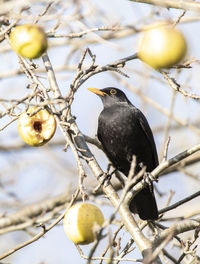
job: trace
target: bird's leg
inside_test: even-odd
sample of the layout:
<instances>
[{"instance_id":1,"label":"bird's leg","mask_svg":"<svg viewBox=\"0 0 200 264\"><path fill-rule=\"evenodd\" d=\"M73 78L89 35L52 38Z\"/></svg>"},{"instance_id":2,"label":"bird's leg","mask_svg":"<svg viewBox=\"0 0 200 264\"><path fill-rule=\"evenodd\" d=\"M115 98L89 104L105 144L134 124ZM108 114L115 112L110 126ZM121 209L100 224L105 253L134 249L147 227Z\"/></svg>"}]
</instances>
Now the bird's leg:
<instances>
[{"instance_id":1,"label":"bird's leg","mask_svg":"<svg viewBox=\"0 0 200 264\"><path fill-rule=\"evenodd\" d=\"M150 229L151 229L153 234L154 234L154 238L157 234L158 236L158 230L157 226L155 222L151 220L146 221L148 222L148 225Z\"/></svg>"},{"instance_id":2,"label":"bird's leg","mask_svg":"<svg viewBox=\"0 0 200 264\"><path fill-rule=\"evenodd\" d=\"M114 168L114 169L110 174L109 171L112 165L113 164L109 163L107 168L106 172L98 176L100 177L96 178L101 181L100 182L94 190L94 192L97 192L100 188L102 185L106 184L110 181L112 176L116 171L117 169Z\"/></svg>"},{"instance_id":3,"label":"bird's leg","mask_svg":"<svg viewBox=\"0 0 200 264\"><path fill-rule=\"evenodd\" d=\"M112 163L109 162L107 168L106 173L108 174L110 170L111 166L112 168ZM115 170L116 170L116 169L115 168ZM113 172L112 173L113 175Z\"/></svg>"},{"instance_id":4,"label":"bird's leg","mask_svg":"<svg viewBox=\"0 0 200 264\"><path fill-rule=\"evenodd\" d=\"M102 185L111 180L112 175L116 172L117 169L115 167L114 170L110 173L109 174L110 169L113 165L110 163L108 163L107 169L105 173L99 177L103 177L101 176L105 177L100 180L102 180L101 183Z\"/></svg>"},{"instance_id":5,"label":"bird's leg","mask_svg":"<svg viewBox=\"0 0 200 264\"><path fill-rule=\"evenodd\" d=\"M145 182L149 187L151 192L153 192L153 184L152 183L153 179L153 175L149 172L145 172L143 175L143 178ZM144 167L144 164L141 162L138 164L141 169Z\"/></svg>"},{"instance_id":6,"label":"bird's leg","mask_svg":"<svg viewBox=\"0 0 200 264\"><path fill-rule=\"evenodd\" d=\"M151 192L153 192L153 188L151 173L149 172L145 172L143 177L145 182L149 187Z\"/></svg>"}]
</instances>

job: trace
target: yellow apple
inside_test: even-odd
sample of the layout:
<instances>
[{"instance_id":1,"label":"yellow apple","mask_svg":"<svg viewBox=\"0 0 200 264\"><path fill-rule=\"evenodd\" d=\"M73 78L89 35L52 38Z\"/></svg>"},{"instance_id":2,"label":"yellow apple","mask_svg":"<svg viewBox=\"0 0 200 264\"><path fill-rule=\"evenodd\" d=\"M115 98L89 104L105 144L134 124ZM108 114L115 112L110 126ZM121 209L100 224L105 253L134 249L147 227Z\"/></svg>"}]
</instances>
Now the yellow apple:
<instances>
[{"instance_id":1,"label":"yellow apple","mask_svg":"<svg viewBox=\"0 0 200 264\"><path fill-rule=\"evenodd\" d=\"M56 122L54 117L48 110L44 109L42 109L38 111L38 107L33 107L28 109L28 111L21 114L18 119L18 123L17 125L19 134L24 141L28 144L35 147L44 145L45 144L52 138L55 132L56 128Z\"/></svg>"},{"instance_id":2,"label":"yellow apple","mask_svg":"<svg viewBox=\"0 0 200 264\"><path fill-rule=\"evenodd\" d=\"M39 58L47 48L48 45L46 35L44 31L40 26L33 24L23 24L25 25L16 26L10 35L10 43L13 50L17 53L22 56L30 59Z\"/></svg>"},{"instance_id":3,"label":"yellow apple","mask_svg":"<svg viewBox=\"0 0 200 264\"><path fill-rule=\"evenodd\" d=\"M179 30L175 29L173 25L166 22L159 23L153 24L149 26L144 31L139 42L138 53L139 58L146 63L152 67L156 69L169 68L175 65L181 61L184 57L186 53L187 49L187 45L185 39L183 35Z\"/></svg>"},{"instance_id":4,"label":"yellow apple","mask_svg":"<svg viewBox=\"0 0 200 264\"><path fill-rule=\"evenodd\" d=\"M76 204L69 209L65 215L64 220L64 230L70 240L71 240L76 244L86 245L94 241L95 239L95 230L97 230L97 227L102 225L104 221L104 217L102 213L98 207L92 204L87 203L83 202L85 203L80 203Z\"/></svg>"}]
</instances>

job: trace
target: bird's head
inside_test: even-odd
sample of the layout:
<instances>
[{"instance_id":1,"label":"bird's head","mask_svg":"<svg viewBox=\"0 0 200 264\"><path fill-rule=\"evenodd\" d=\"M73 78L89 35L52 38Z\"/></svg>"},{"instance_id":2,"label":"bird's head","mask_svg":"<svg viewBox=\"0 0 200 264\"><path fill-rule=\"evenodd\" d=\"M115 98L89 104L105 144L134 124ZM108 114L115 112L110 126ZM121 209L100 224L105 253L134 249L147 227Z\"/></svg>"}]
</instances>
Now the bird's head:
<instances>
[{"instance_id":1,"label":"bird's head","mask_svg":"<svg viewBox=\"0 0 200 264\"><path fill-rule=\"evenodd\" d=\"M100 89L92 88L88 88L88 90L94 93L100 97L104 105L104 106L108 106L119 102L129 102L129 101L126 96L121 90L114 87L106 87L108 88Z\"/></svg>"}]
</instances>

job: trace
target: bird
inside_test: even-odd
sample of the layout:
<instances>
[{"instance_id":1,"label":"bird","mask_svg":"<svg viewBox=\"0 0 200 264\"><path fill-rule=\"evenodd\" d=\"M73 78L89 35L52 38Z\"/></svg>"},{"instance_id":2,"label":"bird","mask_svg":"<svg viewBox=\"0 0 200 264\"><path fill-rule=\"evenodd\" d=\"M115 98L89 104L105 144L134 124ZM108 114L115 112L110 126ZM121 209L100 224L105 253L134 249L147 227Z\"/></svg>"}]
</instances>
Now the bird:
<instances>
[{"instance_id":1,"label":"bird","mask_svg":"<svg viewBox=\"0 0 200 264\"><path fill-rule=\"evenodd\" d=\"M100 114L98 120L97 136L102 145L103 150L115 168L121 172L126 176L128 176L133 156L137 157L136 158L135 174L141 170L141 165L146 166L146 172L149 173L159 164L155 142L152 131L144 114L136 107L131 103L123 91L114 87L108 87L103 89L91 88L87 89L101 98L103 105L103 109ZM154 220L158 219L158 210L152 183L149 185L144 187L129 203L129 208L132 213L137 213L142 220Z\"/></svg>"}]
</instances>

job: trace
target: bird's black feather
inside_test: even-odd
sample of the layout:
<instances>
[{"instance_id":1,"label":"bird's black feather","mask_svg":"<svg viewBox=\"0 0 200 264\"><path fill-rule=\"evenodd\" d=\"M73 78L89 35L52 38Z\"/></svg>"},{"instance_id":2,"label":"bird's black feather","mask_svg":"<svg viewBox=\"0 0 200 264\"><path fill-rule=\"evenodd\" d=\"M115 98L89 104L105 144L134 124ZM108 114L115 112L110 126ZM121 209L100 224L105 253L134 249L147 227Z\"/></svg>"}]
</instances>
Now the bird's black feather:
<instances>
[{"instance_id":1,"label":"bird's black feather","mask_svg":"<svg viewBox=\"0 0 200 264\"><path fill-rule=\"evenodd\" d=\"M113 87L109 87L101 90L105 94L100 97L102 100L104 108L100 114L98 121L98 129L97 134L100 141L107 156L116 168L127 176L129 172L133 155L136 155L136 174L141 168L141 163L146 167L146 172L151 172L158 164L158 158L155 144L152 132L146 119L142 112L134 106L130 102L122 91ZM141 219L148 220L153 220L158 218L158 212L156 202L153 191L153 185L152 188L146 187L134 197L129 206L131 211L133 212L137 211Z\"/></svg>"}]
</instances>

